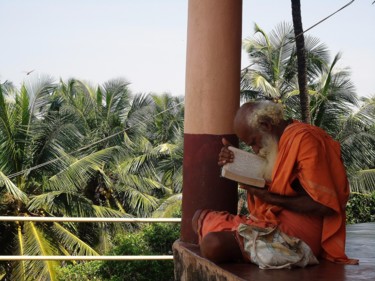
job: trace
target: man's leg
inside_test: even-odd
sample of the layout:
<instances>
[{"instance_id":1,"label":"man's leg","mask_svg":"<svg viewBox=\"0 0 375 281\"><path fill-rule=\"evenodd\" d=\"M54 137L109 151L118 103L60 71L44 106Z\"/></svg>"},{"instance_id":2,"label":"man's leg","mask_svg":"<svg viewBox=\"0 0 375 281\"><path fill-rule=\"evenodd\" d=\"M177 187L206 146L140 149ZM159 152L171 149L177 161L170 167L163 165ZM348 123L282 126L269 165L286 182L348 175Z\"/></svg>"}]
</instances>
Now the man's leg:
<instances>
[{"instance_id":1,"label":"man's leg","mask_svg":"<svg viewBox=\"0 0 375 281\"><path fill-rule=\"evenodd\" d=\"M232 261L238 261L243 259L242 253L238 243L236 239L236 231L222 231L220 232L211 232L206 235L202 240L200 244L201 254L206 258L216 263Z\"/></svg>"},{"instance_id":2,"label":"man's leg","mask_svg":"<svg viewBox=\"0 0 375 281\"><path fill-rule=\"evenodd\" d=\"M242 260L243 256L239 245L236 238L236 231L222 230L214 230L212 231L203 233L204 237L200 237L200 247L202 255L206 258L216 262L235 261ZM197 210L194 215L192 219L192 227L195 233L201 236L201 225L206 215L211 210ZM222 212L221 213L215 212L210 213L216 215L221 218L219 225L224 229L228 229L232 228L233 224L237 225L239 223L233 221L233 218L238 217Z\"/></svg>"}]
</instances>

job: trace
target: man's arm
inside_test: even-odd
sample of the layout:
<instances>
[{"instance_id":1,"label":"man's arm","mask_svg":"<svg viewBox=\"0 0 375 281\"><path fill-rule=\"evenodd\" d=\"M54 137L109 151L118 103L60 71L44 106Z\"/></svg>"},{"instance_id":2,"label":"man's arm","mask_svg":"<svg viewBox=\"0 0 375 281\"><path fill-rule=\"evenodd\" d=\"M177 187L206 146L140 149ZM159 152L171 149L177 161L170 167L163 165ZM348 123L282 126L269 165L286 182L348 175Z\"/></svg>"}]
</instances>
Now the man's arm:
<instances>
[{"instance_id":1,"label":"man's arm","mask_svg":"<svg viewBox=\"0 0 375 281\"><path fill-rule=\"evenodd\" d=\"M332 209L319 203L315 201L307 194L299 194L295 196L285 196L273 193L271 193L266 189L258 188L246 185L242 185L241 187L247 190L248 193L252 196L256 196L261 200L267 203L279 206L291 211L299 213L306 213L319 216L328 216L333 214L334 212Z\"/></svg>"}]
</instances>

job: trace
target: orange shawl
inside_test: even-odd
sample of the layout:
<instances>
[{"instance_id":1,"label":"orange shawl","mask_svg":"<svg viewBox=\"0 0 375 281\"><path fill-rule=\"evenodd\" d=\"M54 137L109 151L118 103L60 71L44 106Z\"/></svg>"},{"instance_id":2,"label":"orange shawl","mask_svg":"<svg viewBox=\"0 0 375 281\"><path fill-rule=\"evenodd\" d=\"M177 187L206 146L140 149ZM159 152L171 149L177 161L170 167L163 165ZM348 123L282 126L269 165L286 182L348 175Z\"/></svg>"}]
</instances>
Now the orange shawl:
<instances>
[{"instance_id":1,"label":"orange shawl","mask_svg":"<svg viewBox=\"0 0 375 281\"><path fill-rule=\"evenodd\" d=\"M297 178L301 184L312 199L334 210L335 214L323 218L323 225L321 241L322 251L323 249L322 257L331 261L339 263L346 263L353 264L359 262L356 260L349 260L345 254L345 243L346 233L345 222L346 218L345 209L349 194L349 188L345 169L342 162L339 143L335 141L325 132L321 129L310 125L295 121L287 127L281 137L279 144L279 153L273 171L273 179L269 189L270 192L282 195L292 196L296 194L290 184ZM277 214L283 209L277 206L268 204L256 198L254 202L248 199L250 213L261 222L274 224L278 224Z\"/></svg>"}]
</instances>

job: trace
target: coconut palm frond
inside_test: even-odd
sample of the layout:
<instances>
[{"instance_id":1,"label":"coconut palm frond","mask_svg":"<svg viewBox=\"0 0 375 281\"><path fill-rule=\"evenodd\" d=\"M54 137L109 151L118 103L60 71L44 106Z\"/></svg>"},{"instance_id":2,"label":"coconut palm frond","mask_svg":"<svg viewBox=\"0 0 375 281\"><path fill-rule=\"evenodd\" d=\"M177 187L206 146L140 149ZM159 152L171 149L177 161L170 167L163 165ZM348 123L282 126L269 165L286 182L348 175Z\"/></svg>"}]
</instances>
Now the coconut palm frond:
<instances>
[{"instance_id":1,"label":"coconut palm frond","mask_svg":"<svg viewBox=\"0 0 375 281\"><path fill-rule=\"evenodd\" d=\"M67 230L67 228L56 222L54 222L51 230L52 230L55 236L58 240L60 245L62 246L59 247L64 247L70 254L71 255L99 255L99 253L95 251L92 247L85 242L81 240L78 236Z\"/></svg>"},{"instance_id":2,"label":"coconut palm frond","mask_svg":"<svg viewBox=\"0 0 375 281\"><path fill-rule=\"evenodd\" d=\"M271 45L267 34L266 33L259 25L255 23L254 26L254 34L258 34L257 33L261 34L260 38L266 41L264 42L267 42L267 46Z\"/></svg>"},{"instance_id":3,"label":"coconut palm frond","mask_svg":"<svg viewBox=\"0 0 375 281\"><path fill-rule=\"evenodd\" d=\"M127 113L123 116L123 120L126 130L126 135L131 139L133 139L141 134L146 134L145 130L149 122L151 122L152 110L152 98L150 95L142 94L138 94L133 97L130 108L125 112Z\"/></svg>"},{"instance_id":4,"label":"coconut palm frond","mask_svg":"<svg viewBox=\"0 0 375 281\"><path fill-rule=\"evenodd\" d=\"M279 93L277 88L276 88L260 73L254 73L254 74L251 79L253 87L263 94L263 95L267 97L278 98L280 97L280 93Z\"/></svg>"},{"instance_id":5,"label":"coconut palm frond","mask_svg":"<svg viewBox=\"0 0 375 281\"><path fill-rule=\"evenodd\" d=\"M18 280L22 281L26 280L26 274L27 270L29 267L30 261L18 261L13 269L12 276ZM20 224L18 222L17 224L17 234L18 250L19 254L23 256L25 251L24 240L24 236L22 232L22 228Z\"/></svg>"},{"instance_id":6,"label":"coconut palm frond","mask_svg":"<svg viewBox=\"0 0 375 281\"><path fill-rule=\"evenodd\" d=\"M23 239L24 248L23 254L26 255L36 256L37 255L44 255L46 256L51 255L58 254L58 249L53 245L49 239L44 233L43 229L39 227L36 223L32 222L24 222L22 228L23 234L24 232ZM56 268L59 264L55 261L47 261L32 261L26 262L26 272L33 272L32 276L27 274L25 276L25 280L56 280ZM14 278L21 278L21 271L15 270L13 274ZM13 279L16 280L23 280L21 279Z\"/></svg>"},{"instance_id":7,"label":"coconut palm frond","mask_svg":"<svg viewBox=\"0 0 375 281\"><path fill-rule=\"evenodd\" d=\"M121 174L126 175L130 173L131 174L137 174L137 172L141 173L142 174L146 174L149 172L153 173L151 172L154 170L153 163L146 160L150 159L148 154L141 154L141 155L130 157L129 158L124 160L120 165L118 169L119 170Z\"/></svg>"},{"instance_id":8,"label":"coconut palm frond","mask_svg":"<svg viewBox=\"0 0 375 281\"><path fill-rule=\"evenodd\" d=\"M177 208L180 209L181 207L182 199L182 195L180 192L179 194L175 194L169 197L161 203L159 207L153 212L152 216L157 218L162 217L172 217L173 213Z\"/></svg>"},{"instance_id":9,"label":"coconut palm frond","mask_svg":"<svg viewBox=\"0 0 375 281\"><path fill-rule=\"evenodd\" d=\"M120 119L124 117L126 113L126 111L129 107L130 103L130 91L128 87L130 83L123 79L113 79L108 81L103 84L103 89L102 91L104 95L105 110L104 115L105 118L110 118L114 113L119 115Z\"/></svg>"},{"instance_id":10,"label":"coconut palm frond","mask_svg":"<svg viewBox=\"0 0 375 281\"><path fill-rule=\"evenodd\" d=\"M132 188L128 188L125 193L125 195L127 199L127 203L133 212L138 215L143 216L147 216L149 215L157 208L159 200L154 196L141 192L137 189Z\"/></svg>"},{"instance_id":11,"label":"coconut palm frond","mask_svg":"<svg viewBox=\"0 0 375 281\"><path fill-rule=\"evenodd\" d=\"M99 124L98 118L100 110L95 96L95 92L89 85L78 80L72 79L65 83L61 81L59 86L55 93L52 109L54 110L62 116L68 116L75 120L74 125L83 133L88 133L91 127L97 128ZM102 101L98 102L101 106Z\"/></svg>"},{"instance_id":12,"label":"coconut palm frond","mask_svg":"<svg viewBox=\"0 0 375 281\"><path fill-rule=\"evenodd\" d=\"M48 184L48 188L51 190L58 190L63 189L69 191L74 191L82 189L85 185L90 177L92 177L103 165L107 163L113 158L113 154L118 151L119 147L110 147L88 155L82 158L75 161L69 166L54 176L49 179Z\"/></svg>"},{"instance_id":13,"label":"coconut palm frond","mask_svg":"<svg viewBox=\"0 0 375 281\"><path fill-rule=\"evenodd\" d=\"M182 142L177 142L175 145L169 146L169 155L158 162L157 168L158 174L162 174L162 183L173 190L174 193L179 193L182 191L183 173L182 169L183 165L183 146Z\"/></svg>"},{"instance_id":14,"label":"coconut palm frond","mask_svg":"<svg viewBox=\"0 0 375 281\"><path fill-rule=\"evenodd\" d=\"M54 112L50 112L43 122L38 123L31 129L30 134L32 138L34 158L34 165L51 161L57 158L61 158L57 164L54 160L51 164L53 168L57 171L61 170L61 165L65 165L64 162L66 152L74 151L80 147L83 136L76 124L75 117L67 115L62 116Z\"/></svg>"},{"instance_id":15,"label":"coconut palm frond","mask_svg":"<svg viewBox=\"0 0 375 281\"><path fill-rule=\"evenodd\" d=\"M365 98L363 97L360 102L361 104L359 109L357 113L356 112L357 118L357 119L361 121L362 122L366 129L367 128L375 127L374 123L375 115L375 94L374 96L369 98Z\"/></svg>"},{"instance_id":16,"label":"coconut palm frond","mask_svg":"<svg viewBox=\"0 0 375 281\"><path fill-rule=\"evenodd\" d=\"M113 250L113 235L108 231L106 229L100 228L98 233L99 239L98 245L96 247L100 253L108 253L112 248ZM115 233L122 233L123 231L124 230L120 230Z\"/></svg>"},{"instance_id":17,"label":"coconut palm frond","mask_svg":"<svg viewBox=\"0 0 375 281\"><path fill-rule=\"evenodd\" d=\"M349 174L351 175L356 174L356 172L373 166L375 155L374 147L375 141L370 142L366 140L363 136L357 136L354 134L349 136L341 146L342 150L342 157L347 168Z\"/></svg>"},{"instance_id":18,"label":"coconut palm frond","mask_svg":"<svg viewBox=\"0 0 375 281\"><path fill-rule=\"evenodd\" d=\"M275 29L270 32L270 40L273 47L276 55L273 59L275 73L274 77L277 77L279 75L278 71L288 65L287 63L292 55L295 47L293 41L291 40L294 36L293 31L293 26L289 23L283 22L277 25Z\"/></svg>"},{"instance_id":19,"label":"coconut palm frond","mask_svg":"<svg viewBox=\"0 0 375 281\"><path fill-rule=\"evenodd\" d=\"M158 180L156 180L153 178L147 178L143 176L135 174L123 174L119 176L119 184L115 187L117 191L121 192L125 191L129 188L138 190L139 192L146 193L151 193L155 190L164 190L165 188L162 183Z\"/></svg>"},{"instance_id":20,"label":"coconut palm frond","mask_svg":"<svg viewBox=\"0 0 375 281\"><path fill-rule=\"evenodd\" d=\"M93 205L94 215L97 217L109 217L120 218L125 217L130 218L133 217L129 214L125 213L121 211L114 210L114 209L101 206Z\"/></svg>"},{"instance_id":21,"label":"coconut palm frond","mask_svg":"<svg viewBox=\"0 0 375 281\"><path fill-rule=\"evenodd\" d=\"M362 170L357 172L356 175L350 178L350 184L351 190L352 192L371 193L375 191L375 169L368 169L366 170Z\"/></svg>"},{"instance_id":22,"label":"coconut palm frond","mask_svg":"<svg viewBox=\"0 0 375 281\"><path fill-rule=\"evenodd\" d=\"M353 190L358 190L360 189L364 190L369 189L369 182L365 185L363 180L364 178L361 171L366 171L370 170L374 167L375 159L375 127L374 123L375 111L375 102L371 99L362 99L360 107L346 118L343 123L337 136L337 138L340 142L342 147L342 156L348 171L351 184Z\"/></svg>"},{"instance_id":23,"label":"coconut palm frond","mask_svg":"<svg viewBox=\"0 0 375 281\"><path fill-rule=\"evenodd\" d=\"M95 217L99 217L106 218L104 217L119 218L132 218L133 216L125 212L122 207L117 210L110 208L107 207L94 205L93 207L95 213ZM101 231L107 230L107 232L112 234L115 235L116 233L120 233L124 231L127 231L133 228L131 224L129 223L96 223L99 227L99 231L103 232ZM104 241L100 242L104 244Z\"/></svg>"},{"instance_id":24,"label":"coconut palm frond","mask_svg":"<svg viewBox=\"0 0 375 281\"><path fill-rule=\"evenodd\" d=\"M155 153L157 156L158 151L154 149L150 141L142 136L141 136L134 142L134 146L128 148L127 154L122 161L118 169L121 174L127 174L127 173L143 175L155 175L154 171Z\"/></svg>"},{"instance_id":25,"label":"coconut palm frond","mask_svg":"<svg viewBox=\"0 0 375 281\"><path fill-rule=\"evenodd\" d=\"M121 174L119 178L118 184L116 184L115 189L122 197L122 204L127 207L130 213L137 215L147 215L151 213L158 205L158 199L155 193L158 189L164 193L167 191L166 187L162 185L159 181L151 178L146 178L142 176L133 174Z\"/></svg>"},{"instance_id":26,"label":"coconut palm frond","mask_svg":"<svg viewBox=\"0 0 375 281\"><path fill-rule=\"evenodd\" d=\"M44 75L46 76L40 76L36 79L29 82L31 83L24 83L22 89L27 92L27 93L30 98L30 102L29 109L30 115L29 120L34 117L38 118L43 116L43 113L47 111L49 104L51 95L57 86L53 77Z\"/></svg>"},{"instance_id":27,"label":"coconut palm frond","mask_svg":"<svg viewBox=\"0 0 375 281\"><path fill-rule=\"evenodd\" d=\"M294 44L294 36L292 24L283 22L276 26L268 35L257 25L255 25L256 33L253 38L247 38L244 42L244 47L249 56L251 67L246 68L246 74L243 73L241 81L241 93L250 93L249 98L253 99L257 98L259 99L280 98L285 102L284 94L285 95L298 88L296 79L297 71L297 65L296 52ZM305 44L305 49L307 60L307 67L308 81L315 79L321 69L326 66L328 55L328 50L325 45L320 43L319 40L313 37L306 37Z\"/></svg>"},{"instance_id":28,"label":"coconut palm frond","mask_svg":"<svg viewBox=\"0 0 375 281\"><path fill-rule=\"evenodd\" d=\"M61 105L66 106L75 111L77 115L81 117L81 118L77 120L84 120L86 121L91 118L95 118L95 116L98 112L98 102L95 89L89 83L83 82L79 80L74 79L70 79L67 83L61 81L56 95L64 101ZM102 101L100 99L99 106L100 106Z\"/></svg>"},{"instance_id":29,"label":"coconut palm frond","mask_svg":"<svg viewBox=\"0 0 375 281\"><path fill-rule=\"evenodd\" d=\"M26 193L25 193L21 190L5 175L0 171L0 188L4 186L5 186L6 189L8 193L12 194L13 197L18 200L26 204L28 201L28 197Z\"/></svg>"},{"instance_id":30,"label":"coconut palm frond","mask_svg":"<svg viewBox=\"0 0 375 281\"><path fill-rule=\"evenodd\" d=\"M183 127L184 108L182 105L183 98L179 97L174 97L167 93L160 95L152 94L152 99L153 101L151 105L153 119L148 123L147 130L147 135L153 144L157 144L170 142L174 137L175 130Z\"/></svg>"},{"instance_id":31,"label":"coconut palm frond","mask_svg":"<svg viewBox=\"0 0 375 281\"><path fill-rule=\"evenodd\" d=\"M38 213L41 209L49 214L56 216L80 216L84 217L89 216L94 216L94 211L92 205L92 201L88 199L82 195L73 192L57 191L52 191L35 196L30 200L28 208L31 212Z\"/></svg>"},{"instance_id":32,"label":"coconut palm frond","mask_svg":"<svg viewBox=\"0 0 375 281\"><path fill-rule=\"evenodd\" d=\"M18 126L18 120L21 119L17 114L16 105L6 101L7 92L3 89L3 85L0 85L0 166L3 171L10 172L14 172L22 170L21 161L19 153L17 140L20 139L16 137L21 126Z\"/></svg>"},{"instance_id":33,"label":"coconut palm frond","mask_svg":"<svg viewBox=\"0 0 375 281\"><path fill-rule=\"evenodd\" d=\"M350 73L346 69L336 70L335 67L341 57L341 53L338 53L331 64L326 66L322 71L318 80L314 82L311 86L314 90L314 95L311 95L311 112L312 122L314 125L322 127L324 129L336 139L341 127L352 111L358 104L358 98L356 94L355 89L350 79Z\"/></svg>"},{"instance_id":34,"label":"coconut palm frond","mask_svg":"<svg viewBox=\"0 0 375 281\"><path fill-rule=\"evenodd\" d=\"M105 217L118 218L133 218L133 216L121 210L118 211L111 208L100 206L95 205L94 208L95 213L95 217L101 218L99 217L107 218ZM111 233L112 237L117 233L119 233L133 229L133 227L131 223L106 223L100 222L102 223L96 223L97 226L99 231L103 231L105 230L109 233Z\"/></svg>"},{"instance_id":35,"label":"coconut palm frond","mask_svg":"<svg viewBox=\"0 0 375 281\"><path fill-rule=\"evenodd\" d=\"M163 143L159 145L158 145L152 149L151 154L155 156L155 157L172 155L175 153L176 149L177 149L181 146L179 144L171 143Z\"/></svg>"},{"instance_id":36,"label":"coconut palm frond","mask_svg":"<svg viewBox=\"0 0 375 281\"><path fill-rule=\"evenodd\" d=\"M310 81L317 78L327 64L329 64L330 58L327 45L323 43L316 37L315 37L309 35L305 37L306 60L307 66L307 74Z\"/></svg>"}]
</instances>

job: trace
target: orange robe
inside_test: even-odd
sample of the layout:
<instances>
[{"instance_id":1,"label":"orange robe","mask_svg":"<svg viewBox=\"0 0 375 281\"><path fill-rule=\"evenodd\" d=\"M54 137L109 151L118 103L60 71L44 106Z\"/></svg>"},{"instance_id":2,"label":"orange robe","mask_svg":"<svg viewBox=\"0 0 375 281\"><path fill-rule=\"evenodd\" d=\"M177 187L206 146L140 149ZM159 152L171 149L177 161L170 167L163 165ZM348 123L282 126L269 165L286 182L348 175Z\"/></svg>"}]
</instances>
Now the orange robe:
<instances>
[{"instance_id":1,"label":"orange robe","mask_svg":"<svg viewBox=\"0 0 375 281\"><path fill-rule=\"evenodd\" d=\"M345 247L346 231L345 224L346 218L345 209L349 194L349 188L345 169L342 162L339 143L333 140L326 132L319 128L306 124L295 121L286 128L280 139L278 156L273 171L272 182L269 188L270 192L288 196L297 195L291 186L293 180L298 179L300 183L313 200L322 204L330 208L335 211L334 215L324 217L323 220L321 242L322 251L321 256L333 262L354 264L359 261L348 259L345 253ZM255 197L254 203L248 198L249 210L253 216L260 222L278 224L279 222L278 215L283 209L277 206L268 204ZM305 227L304 220L300 221L301 227Z\"/></svg>"},{"instance_id":2,"label":"orange robe","mask_svg":"<svg viewBox=\"0 0 375 281\"><path fill-rule=\"evenodd\" d=\"M281 207L266 203L255 197L253 202L248 195L248 203L250 216L248 217L221 212L204 210L198 222L198 234L200 242L208 232L223 231L231 231L236 232L239 224L243 223L264 227L278 225L283 232L301 239L311 247L315 255L319 255L328 260L338 263L357 264L358 260L348 259L345 253L345 244L346 232L345 223L346 219L345 208L349 195L349 188L345 169L341 160L340 145L321 129L310 125L295 121L286 128L279 142L279 152L273 171L272 182L269 187L269 192L293 197L296 193L291 186L292 182L297 179L312 199L336 211L333 215L322 218L313 214L305 214L292 212ZM243 243L239 240L240 246Z\"/></svg>"}]
</instances>

